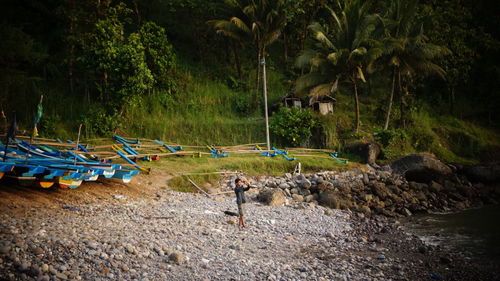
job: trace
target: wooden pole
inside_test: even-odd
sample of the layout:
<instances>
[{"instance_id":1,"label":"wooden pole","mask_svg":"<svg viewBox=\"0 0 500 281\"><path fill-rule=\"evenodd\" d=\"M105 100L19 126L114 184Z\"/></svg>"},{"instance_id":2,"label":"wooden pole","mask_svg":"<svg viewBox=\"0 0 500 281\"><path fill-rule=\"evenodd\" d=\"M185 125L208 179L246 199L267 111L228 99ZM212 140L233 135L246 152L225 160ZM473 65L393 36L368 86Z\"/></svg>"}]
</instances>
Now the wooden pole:
<instances>
[{"instance_id":1,"label":"wooden pole","mask_svg":"<svg viewBox=\"0 0 500 281\"><path fill-rule=\"evenodd\" d=\"M200 191L208 197L210 198L210 195L202 189L188 177L186 175L186 177L191 184L193 185Z\"/></svg>"},{"instance_id":2,"label":"wooden pole","mask_svg":"<svg viewBox=\"0 0 500 281\"><path fill-rule=\"evenodd\" d=\"M268 111L267 92L266 73L266 69L265 54L263 54L263 57L261 61L261 64L263 68L263 88L264 96L265 116L266 134L266 138L267 150L270 150L270 141L269 130Z\"/></svg>"},{"instance_id":3,"label":"wooden pole","mask_svg":"<svg viewBox=\"0 0 500 281\"><path fill-rule=\"evenodd\" d=\"M81 132L82 124L80 124L79 127L77 140L76 144L76 148L74 160L74 165L76 165L77 160L77 156L79 145L80 136Z\"/></svg>"}]
</instances>

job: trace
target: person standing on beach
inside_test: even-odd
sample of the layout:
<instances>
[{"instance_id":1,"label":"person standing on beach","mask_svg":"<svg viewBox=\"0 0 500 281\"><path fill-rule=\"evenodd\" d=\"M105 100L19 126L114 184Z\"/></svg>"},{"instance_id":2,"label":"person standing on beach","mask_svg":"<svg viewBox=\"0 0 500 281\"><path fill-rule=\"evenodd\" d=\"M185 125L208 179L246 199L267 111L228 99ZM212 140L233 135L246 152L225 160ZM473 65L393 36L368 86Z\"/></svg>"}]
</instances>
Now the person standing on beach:
<instances>
[{"instance_id":1,"label":"person standing on beach","mask_svg":"<svg viewBox=\"0 0 500 281\"><path fill-rule=\"evenodd\" d=\"M244 222L244 213L243 204L246 203L246 200L244 192L249 190L251 188L248 181L244 181L239 178L238 177L235 181L236 186L234 190L236 195L236 200L238 208L239 220L238 226L241 227L245 228L247 227Z\"/></svg>"}]
</instances>

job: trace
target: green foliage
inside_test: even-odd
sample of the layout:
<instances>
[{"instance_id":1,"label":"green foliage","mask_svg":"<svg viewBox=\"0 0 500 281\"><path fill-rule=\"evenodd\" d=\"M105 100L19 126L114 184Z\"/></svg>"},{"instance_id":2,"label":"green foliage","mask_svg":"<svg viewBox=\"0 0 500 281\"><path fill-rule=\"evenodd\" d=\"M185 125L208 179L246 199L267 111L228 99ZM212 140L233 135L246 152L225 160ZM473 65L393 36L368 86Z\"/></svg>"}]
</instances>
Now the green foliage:
<instances>
[{"instance_id":1,"label":"green foliage","mask_svg":"<svg viewBox=\"0 0 500 281\"><path fill-rule=\"evenodd\" d=\"M409 141L409 137L405 131L399 130L380 130L374 133L375 140L382 145L382 156L386 159L393 159L405 154L410 153L414 150L413 149Z\"/></svg>"},{"instance_id":2,"label":"green foliage","mask_svg":"<svg viewBox=\"0 0 500 281\"><path fill-rule=\"evenodd\" d=\"M152 22L146 22L139 30L141 41L145 49L146 61L147 65L155 79L155 86L156 86L162 89L175 90L175 81L172 76L176 65L176 60L173 48L168 41L165 29Z\"/></svg>"},{"instance_id":3,"label":"green foliage","mask_svg":"<svg viewBox=\"0 0 500 281\"><path fill-rule=\"evenodd\" d=\"M306 93L312 96L322 96L331 94L337 90L340 83L347 82L353 86L355 121L353 130L357 133L359 129L360 119L358 89L358 80L366 82L364 73L367 67L381 55L382 51L375 42L374 33L375 24L374 17L370 14L370 10L372 2L360 0L346 1L337 1L339 11L329 9L328 24L323 25L319 22L312 23L309 28L316 43L312 48L304 50L295 63L297 67L310 69L309 73L301 76L296 83L296 91L300 93Z\"/></svg>"},{"instance_id":4,"label":"green foliage","mask_svg":"<svg viewBox=\"0 0 500 281\"><path fill-rule=\"evenodd\" d=\"M56 135L57 129L61 123L61 119L60 115L56 114L45 114L40 120L39 126L38 130L41 136L46 136L44 137L52 136Z\"/></svg>"},{"instance_id":5,"label":"green foliage","mask_svg":"<svg viewBox=\"0 0 500 281\"><path fill-rule=\"evenodd\" d=\"M289 109L287 108L281 107L279 111L273 115L270 126L272 133L278 137L284 144L292 146L299 146L299 145L307 142L312 135L312 129L316 127L318 124L309 110L303 110L296 108Z\"/></svg>"},{"instance_id":6,"label":"green foliage","mask_svg":"<svg viewBox=\"0 0 500 281\"><path fill-rule=\"evenodd\" d=\"M6 112L17 111L19 124L30 128L37 100L33 98L43 92L46 112L39 129L44 136L75 137L79 122L84 122L87 136L106 135L117 129L134 136L156 137L188 144L228 144L261 142L265 139L261 87L255 80L260 70L256 67L258 54L266 53L269 105L273 104L289 91L298 76L305 74L297 83L305 82L306 92L313 95L330 94L338 100L332 116L318 117L322 123L310 131L314 140L303 144L338 149L351 140L370 139L385 115L389 118L388 95L395 80L394 102L391 128L404 128L404 134L382 133L380 137L387 157L411 151L424 151L433 153L448 161L473 159L487 146L497 144L499 137L490 130L480 128L485 124L466 122L443 113L452 112L465 120L478 119L496 126L500 79L499 58L498 5L490 1L479 0L473 5L462 0L383 1L247 0L173 0L169 1L84 1L75 5L74 1L24 1L21 6L7 0L0 3L0 13L3 23L0 27L0 108ZM250 169L287 169L289 164L241 164ZM453 55L437 59L440 48L434 44L446 46L453 51ZM431 72L443 74L440 66L447 72L447 81L422 76ZM287 68L291 59L302 52L300 69ZM361 114L360 131L354 135L351 129L358 123ZM205 24L209 19L224 19L213 26ZM224 2L232 2L231 9L219 9ZM386 28L375 29L375 22L383 22ZM419 104L432 104L433 108L424 108ZM360 94L353 97L344 93L356 92ZM215 35L213 27L223 36ZM391 80L400 74L402 79ZM396 68L394 77L390 67ZM405 122L394 122L395 117ZM291 133L285 142L289 145Z\"/></svg>"},{"instance_id":7,"label":"green foliage","mask_svg":"<svg viewBox=\"0 0 500 281\"><path fill-rule=\"evenodd\" d=\"M80 122L83 126L86 138L98 136L112 136L113 132L115 131L119 124L119 118L115 116L108 114L105 108L101 105L95 104L92 108L81 117Z\"/></svg>"},{"instance_id":8,"label":"green foliage","mask_svg":"<svg viewBox=\"0 0 500 281\"><path fill-rule=\"evenodd\" d=\"M235 90L244 91L248 91L249 88L247 83L246 82L231 75L229 75L229 76L226 83L229 88Z\"/></svg>"},{"instance_id":9,"label":"green foliage","mask_svg":"<svg viewBox=\"0 0 500 281\"><path fill-rule=\"evenodd\" d=\"M120 55L121 65L119 66L120 72L116 74L123 79L121 88L117 91L122 95L122 101L133 96L139 96L145 93L152 88L154 79L146 63L145 58L144 46L142 44L140 36L135 33L130 34L126 43L122 47Z\"/></svg>"},{"instance_id":10,"label":"green foliage","mask_svg":"<svg viewBox=\"0 0 500 281\"><path fill-rule=\"evenodd\" d=\"M385 146L389 146L396 139L404 139L407 137L404 131L398 130L381 130L374 133L375 139L385 147Z\"/></svg>"},{"instance_id":11,"label":"green foliage","mask_svg":"<svg viewBox=\"0 0 500 281\"><path fill-rule=\"evenodd\" d=\"M252 114L255 110L256 109L254 105L252 97L249 95L244 93L240 93L242 94L237 95L234 102L235 104L235 111L242 115L243 116L248 116Z\"/></svg>"}]
</instances>

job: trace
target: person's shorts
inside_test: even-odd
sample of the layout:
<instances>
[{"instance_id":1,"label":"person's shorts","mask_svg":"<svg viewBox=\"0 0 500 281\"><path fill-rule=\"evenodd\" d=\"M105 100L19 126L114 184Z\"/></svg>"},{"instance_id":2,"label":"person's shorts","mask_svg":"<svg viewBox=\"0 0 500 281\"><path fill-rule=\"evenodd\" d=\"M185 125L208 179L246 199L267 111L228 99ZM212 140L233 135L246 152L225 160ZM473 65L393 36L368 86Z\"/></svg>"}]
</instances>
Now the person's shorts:
<instances>
[{"instance_id":1,"label":"person's shorts","mask_svg":"<svg viewBox=\"0 0 500 281\"><path fill-rule=\"evenodd\" d=\"M244 211L243 206L242 204L238 204L238 211L239 215L244 215Z\"/></svg>"}]
</instances>

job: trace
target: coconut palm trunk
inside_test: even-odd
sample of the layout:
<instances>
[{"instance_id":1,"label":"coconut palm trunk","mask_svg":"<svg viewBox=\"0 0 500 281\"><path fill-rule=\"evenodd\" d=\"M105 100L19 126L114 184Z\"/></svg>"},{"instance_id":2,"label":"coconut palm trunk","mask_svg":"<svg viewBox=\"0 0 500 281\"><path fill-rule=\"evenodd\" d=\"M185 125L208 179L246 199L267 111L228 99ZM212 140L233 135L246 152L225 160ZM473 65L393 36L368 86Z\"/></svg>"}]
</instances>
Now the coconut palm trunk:
<instances>
[{"instance_id":1,"label":"coconut palm trunk","mask_svg":"<svg viewBox=\"0 0 500 281\"><path fill-rule=\"evenodd\" d=\"M239 79L242 80L243 77L242 74L240 59L239 53L238 51L237 44L234 39L230 38L232 44L234 56L235 57L235 61L236 71L237 69Z\"/></svg>"},{"instance_id":2,"label":"coconut palm trunk","mask_svg":"<svg viewBox=\"0 0 500 281\"><path fill-rule=\"evenodd\" d=\"M359 98L358 91L355 74L351 79L352 83L353 83L354 91L355 110L355 121L354 132L358 134L360 121L360 117Z\"/></svg>"},{"instance_id":3,"label":"coconut palm trunk","mask_svg":"<svg viewBox=\"0 0 500 281\"><path fill-rule=\"evenodd\" d=\"M392 107L394 96L395 87L396 77L396 71L394 67L392 70L392 85L388 104L386 113L384 126L383 129L386 130L388 129Z\"/></svg>"}]
</instances>

